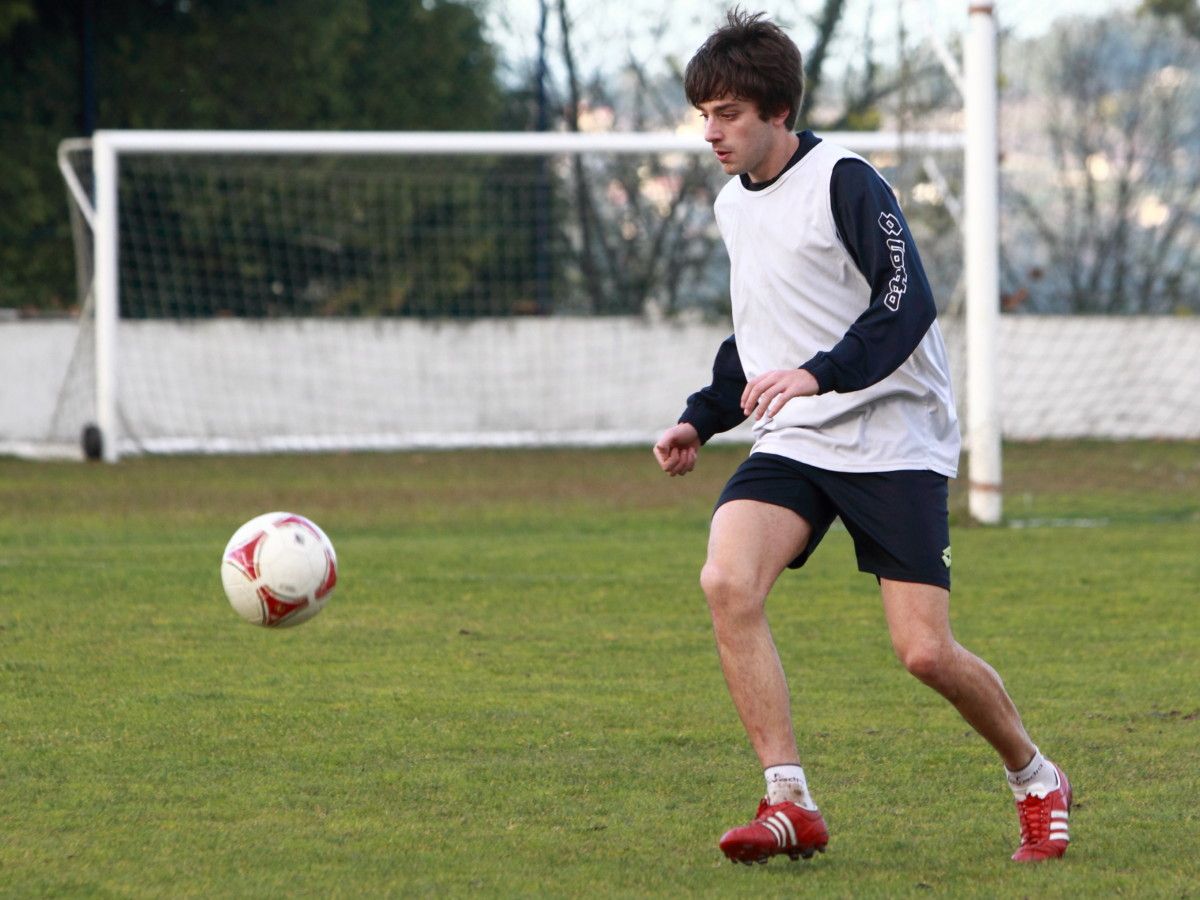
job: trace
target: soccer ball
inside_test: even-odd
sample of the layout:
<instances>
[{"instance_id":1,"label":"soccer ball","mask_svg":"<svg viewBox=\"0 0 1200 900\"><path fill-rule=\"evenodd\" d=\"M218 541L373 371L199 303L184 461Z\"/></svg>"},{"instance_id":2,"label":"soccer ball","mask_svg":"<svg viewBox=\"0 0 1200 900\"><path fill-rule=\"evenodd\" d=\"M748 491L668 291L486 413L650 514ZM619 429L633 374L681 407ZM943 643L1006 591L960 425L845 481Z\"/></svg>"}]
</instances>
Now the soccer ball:
<instances>
[{"instance_id":1,"label":"soccer ball","mask_svg":"<svg viewBox=\"0 0 1200 900\"><path fill-rule=\"evenodd\" d=\"M265 627L285 627L300 624L315 616L329 599L337 580L337 559L332 543L315 523L302 516L286 512L273 512L255 517L236 530L225 548L221 568L222 583L229 602L237 613L248 622Z\"/></svg>"}]
</instances>

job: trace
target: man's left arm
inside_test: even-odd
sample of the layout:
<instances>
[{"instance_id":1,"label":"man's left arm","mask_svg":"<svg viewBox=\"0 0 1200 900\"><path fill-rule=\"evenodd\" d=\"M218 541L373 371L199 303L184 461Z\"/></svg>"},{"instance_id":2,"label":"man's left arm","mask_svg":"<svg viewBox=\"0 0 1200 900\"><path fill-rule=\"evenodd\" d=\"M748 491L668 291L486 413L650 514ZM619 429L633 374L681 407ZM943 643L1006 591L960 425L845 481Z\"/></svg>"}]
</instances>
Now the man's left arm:
<instances>
[{"instance_id":1,"label":"man's left arm","mask_svg":"<svg viewBox=\"0 0 1200 900\"><path fill-rule=\"evenodd\" d=\"M844 247L870 286L870 303L833 349L819 352L796 369L768 372L748 384L741 400L745 414L774 415L790 398L836 391L844 393L864 389L887 377L914 352L936 317L936 306L909 227L889 186L871 166L857 159L844 159L835 166L830 187L832 214Z\"/></svg>"},{"instance_id":2,"label":"man's left arm","mask_svg":"<svg viewBox=\"0 0 1200 900\"><path fill-rule=\"evenodd\" d=\"M864 389L887 377L914 352L936 317L936 307L926 275L908 225L889 186L875 170L862 161L851 159L837 163L831 181L831 204L842 243L870 286L871 300L866 309L831 350L818 353L800 366L813 374L819 385L818 393L836 391L844 393Z\"/></svg>"}]
</instances>

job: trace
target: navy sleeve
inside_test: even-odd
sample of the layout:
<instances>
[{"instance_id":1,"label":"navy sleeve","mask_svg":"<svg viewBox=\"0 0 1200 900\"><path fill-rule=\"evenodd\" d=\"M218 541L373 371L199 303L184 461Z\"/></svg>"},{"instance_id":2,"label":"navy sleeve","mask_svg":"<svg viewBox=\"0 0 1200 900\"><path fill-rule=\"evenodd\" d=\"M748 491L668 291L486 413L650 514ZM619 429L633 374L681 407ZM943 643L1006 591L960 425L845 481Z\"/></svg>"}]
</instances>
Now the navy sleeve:
<instances>
[{"instance_id":1,"label":"navy sleeve","mask_svg":"<svg viewBox=\"0 0 1200 900\"><path fill-rule=\"evenodd\" d=\"M822 393L833 391L844 393L864 389L887 377L913 353L937 316L934 299L909 228L889 186L874 169L861 160L847 159L837 162L831 180L831 206L840 239L855 264L870 286L870 303L834 348L818 353L800 366L814 375Z\"/></svg>"},{"instance_id":2,"label":"navy sleeve","mask_svg":"<svg viewBox=\"0 0 1200 900\"><path fill-rule=\"evenodd\" d=\"M734 335L730 335L719 347L713 365L712 384L689 396L686 409L678 421L690 423L696 428L702 443L706 443L714 434L732 429L747 419L741 408L741 397L747 382L740 359Z\"/></svg>"}]
</instances>

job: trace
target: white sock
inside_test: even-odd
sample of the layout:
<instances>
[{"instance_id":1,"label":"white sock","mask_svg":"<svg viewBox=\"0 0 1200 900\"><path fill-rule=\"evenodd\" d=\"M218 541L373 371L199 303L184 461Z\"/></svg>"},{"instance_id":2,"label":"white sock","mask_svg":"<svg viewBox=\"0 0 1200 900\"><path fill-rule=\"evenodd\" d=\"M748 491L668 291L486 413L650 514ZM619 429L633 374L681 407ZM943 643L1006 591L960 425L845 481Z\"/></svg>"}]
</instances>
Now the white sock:
<instances>
[{"instance_id":1,"label":"white sock","mask_svg":"<svg viewBox=\"0 0 1200 900\"><path fill-rule=\"evenodd\" d=\"M817 807L813 801L809 792L803 768L797 764L771 766L765 770L766 787L768 800L771 805L789 801L806 809L815 811Z\"/></svg>"},{"instance_id":2,"label":"white sock","mask_svg":"<svg viewBox=\"0 0 1200 900\"><path fill-rule=\"evenodd\" d=\"M1020 770L1015 772L1005 768L1007 780L1016 800L1023 800L1031 793L1037 796L1044 797L1059 786L1058 775L1053 765L1035 747L1035 753L1030 763Z\"/></svg>"}]
</instances>

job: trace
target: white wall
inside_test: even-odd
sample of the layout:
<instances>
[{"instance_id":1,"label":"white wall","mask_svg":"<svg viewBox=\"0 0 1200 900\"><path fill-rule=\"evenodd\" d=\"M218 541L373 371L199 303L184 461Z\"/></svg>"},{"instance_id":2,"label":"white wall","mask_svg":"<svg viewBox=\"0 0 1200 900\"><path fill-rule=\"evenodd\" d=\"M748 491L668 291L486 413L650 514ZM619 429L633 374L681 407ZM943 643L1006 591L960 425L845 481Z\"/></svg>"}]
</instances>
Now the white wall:
<instances>
[{"instance_id":1,"label":"white wall","mask_svg":"<svg viewBox=\"0 0 1200 900\"><path fill-rule=\"evenodd\" d=\"M51 422L68 369L79 330L78 322L70 320L49 321L0 321L0 453L36 454L51 431ZM78 437L69 452L78 455Z\"/></svg>"},{"instance_id":2,"label":"white wall","mask_svg":"<svg viewBox=\"0 0 1200 900\"><path fill-rule=\"evenodd\" d=\"M550 318L428 323L400 320L124 322L120 334L121 417L134 449L193 450L206 438L229 450L255 450L344 446L393 447L473 444L643 442L678 417L687 395L708 381L712 356L728 330L721 325L652 323L639 319ZM1007 316L1001 322L1001 386L1003 432L1007 438L1200 438L1200 318L1074 318ZM68 369L78 328L74 322L0 322L0 453L44 452L48 445L74 456L82 424L93 419L86 357ZM951 319L943 323L960 400L964 396L961 322Z\"/></svg>"}]
</instances>

